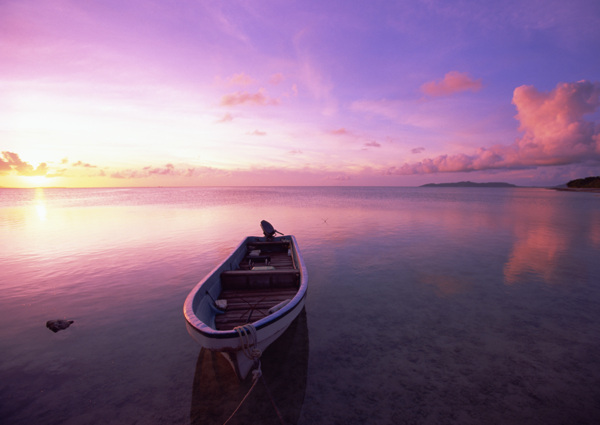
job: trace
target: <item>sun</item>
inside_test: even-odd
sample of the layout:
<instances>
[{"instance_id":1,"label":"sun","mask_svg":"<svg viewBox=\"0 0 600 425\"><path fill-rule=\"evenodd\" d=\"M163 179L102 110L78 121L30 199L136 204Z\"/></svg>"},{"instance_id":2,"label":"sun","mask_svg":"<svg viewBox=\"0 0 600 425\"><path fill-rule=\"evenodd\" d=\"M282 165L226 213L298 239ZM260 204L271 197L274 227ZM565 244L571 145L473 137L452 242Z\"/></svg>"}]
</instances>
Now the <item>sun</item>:
<instances>
[{"instance_id":1,"label":"sun","mask_svg":"<svg viewBox=\"0 0 600 425\"><path fill-rule=\"evenodd\" d=\"M50 183L50 179L45 176L28 176L24 178L28 187L34 188L39 187L47 187Z\"/></svg>"}]
</instances>

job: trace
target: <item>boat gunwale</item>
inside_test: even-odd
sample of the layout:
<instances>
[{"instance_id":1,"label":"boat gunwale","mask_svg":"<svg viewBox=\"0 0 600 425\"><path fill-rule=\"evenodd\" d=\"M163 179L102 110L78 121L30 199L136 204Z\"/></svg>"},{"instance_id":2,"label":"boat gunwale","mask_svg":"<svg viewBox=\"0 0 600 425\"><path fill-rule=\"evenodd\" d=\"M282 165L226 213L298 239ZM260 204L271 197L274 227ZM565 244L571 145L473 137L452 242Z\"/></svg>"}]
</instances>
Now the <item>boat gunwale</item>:
<instances>
[{"instance_id":1,"label":"boat gunwale","mask_svg":"<svg viewBox=\"0 0 600 425\"><path fill-rule=\"evenodd\" d=\"M225 268L230 259L240 250L253 241L262 241L266 238L255 236L246 236L233 251L190 291L184 303L184 315L187 322L193 329L196 332L208 338L215 339L222 339L239 338L239 334L234 330L218 330L213 328L198 318L194 311L194 301L198 295L205 297L201 293L201 288L214 278L219 279L216 275L220 270ZM259 330L278 321L294 311L297 306L303 302L306 296L308 279L306 267L295 236L291 235L286 235L274 238L274 242L282 241L291 241L294 252L298 260L298 268L297 270L300 274L300 281L298 289L293 298L283 307L279 310L252 323L256 330Z\"/></svg>"}]
</instances>

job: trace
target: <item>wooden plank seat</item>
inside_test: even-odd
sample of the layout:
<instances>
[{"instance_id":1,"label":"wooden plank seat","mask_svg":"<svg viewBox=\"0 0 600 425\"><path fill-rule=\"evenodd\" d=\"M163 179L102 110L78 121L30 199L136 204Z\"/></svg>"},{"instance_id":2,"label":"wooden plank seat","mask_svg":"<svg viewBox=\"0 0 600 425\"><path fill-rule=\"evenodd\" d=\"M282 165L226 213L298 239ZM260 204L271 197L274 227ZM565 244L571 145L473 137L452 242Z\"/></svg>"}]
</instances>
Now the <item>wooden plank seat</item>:
<instances>
[{"instance_id":1,"label":"wooden plank seat","mask_svg":"<svg viewBox=\"0 0 600 425\"><path fill-rule=\"evenodd\" d=\"M283 302L291 300L297 293L300 282L300 271L294 268L294 262L288 251L290 242L255 242L247 245L248 252L239 264L239 269L223 271L220 276L221 286L221 293L218 300L226 300L227 306L224 313L215 315L215 324L217 329L225 330L256 321L270 314L269 310Z\"/></svg>"},{"instance_id":2,"label":"wooden plank seat","mask_svg":"<svg viewBox=\"0 0 600 425\"><path fill-rule=\"evenodd\" d=\"M248 257L247 263L247 267L250 269L255 266L267 266L271 265L271 257L269 256L260 256L254 257Z\"/></svg>"},{"instance_id":3,"label":"wooden plank seat","mask_svg":"<svg viewBox=\"0 0 600 425\"><path fill-rule=\"evenodd\" d=\"M283 252L276 252L262 253L258 256L252 256L248 255L243 258L239 265L239 269L249 270L254 266L271 265L278 269L284 268L293 269L294 267L292 259L287 255L287 251Z\"/></svg>"},{"instance_id":4,"label":"wooden plank seat","mask_svg":"<svg viewBox=\"0 0 600 425\"><path fill-rule=\"evenodd\" d=\"M255 241L248 243L249 248L250 247L271 248L277 248L281 249L285 248L286 249L290 247L290 242L286 241Z\"/></svg>"},{"instance_id":5,"label":"wooden plank seat","mask_svg":"<svg viewBox=\"0 0 600 425\"><path fill-rule=\"evenodd\" d=\"M298 287L300 271L292 269L275 269L273 270L235 270L225 271L221 273L221 286L223 291L237 289L279 288L290 287L294 289Z\"/></svg>"},{"instance_id":6,"label":"wooden plank seat","mask_svg":"<svg viewBox=\"0 0 600 425\"><path fill-rule=\"evenodd\" d=\"M216 315L215 320L217 330L226 330L255 321L267 316L270 309L282 302L293 298L297 292L297 289L290 287L285 288L273 289L263 288L265 289L236 289L224 290L220 295L219 299L227 300L227 307L224 313Z\"/></svg>"},{"instance_id":7,"label":"wooden plank seat","mask_svg":"<svg viewBox=\"0 0 600 425\"><path fill-rule=\"evenodd\" d=\"M271 261L271 257L267 255L259 255L255 256L248 256L247 259L257 263L259 262L263 262L263 263L267 262L267 263Z\"/></svg>"}]
</instances>

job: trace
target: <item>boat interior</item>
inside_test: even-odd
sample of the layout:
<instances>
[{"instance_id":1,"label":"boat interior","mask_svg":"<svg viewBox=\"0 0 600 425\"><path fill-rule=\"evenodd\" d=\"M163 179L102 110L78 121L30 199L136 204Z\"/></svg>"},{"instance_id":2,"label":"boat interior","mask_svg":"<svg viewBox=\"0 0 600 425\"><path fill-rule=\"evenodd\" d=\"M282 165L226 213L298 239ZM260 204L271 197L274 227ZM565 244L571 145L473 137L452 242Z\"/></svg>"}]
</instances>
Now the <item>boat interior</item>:
<instances>
[{"instance_id":1,"label":"boat interior","mask_svg":"<svg viewBox=\"0 0 600 425\"><path fill-rule=\"evenodd\" d=\"M290 241L258 241L249 243L246 247L246 253L236 269L222 272L220 277L221 281L221 292L218 302L226 301L226 306L223 313L218 313L215 318L216 330L229 330L242 325L255 322L273 313L282 307L294 297L298 290L300 282L300 272L295 262Z\"/></svg>"}]
</instances>

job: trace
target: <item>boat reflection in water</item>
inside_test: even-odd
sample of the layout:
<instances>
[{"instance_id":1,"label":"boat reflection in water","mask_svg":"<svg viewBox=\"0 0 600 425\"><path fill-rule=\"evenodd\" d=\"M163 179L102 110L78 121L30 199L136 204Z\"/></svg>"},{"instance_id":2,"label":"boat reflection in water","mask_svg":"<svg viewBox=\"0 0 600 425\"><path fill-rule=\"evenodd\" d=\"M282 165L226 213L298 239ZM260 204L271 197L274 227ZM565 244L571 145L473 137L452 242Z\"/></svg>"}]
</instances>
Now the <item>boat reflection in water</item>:
<instances>
[{"instance_id":1,"label":"boat reflection in water","mask_svg":"<svg viewBox=\"0 0 600 425\"><path fill-rule=\"evenodd\" d=\"M261 359L261 367L264 379L259 381L228 425L258 423L265 425L272 424L294 424L298 422L305 395L306 388L309 348L306 312L304 308L285 332L263 352ZM253 385L252 375L240 382L230 365L221 354L202 348L198 358L193 385L191 411L190 415L192 424L223 424L235 410ZM277 406L283 420L279 418L273 403Z\"/></svg>"}]
</instances>

